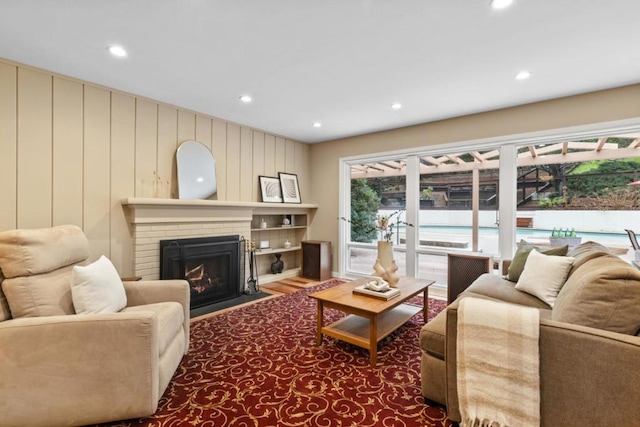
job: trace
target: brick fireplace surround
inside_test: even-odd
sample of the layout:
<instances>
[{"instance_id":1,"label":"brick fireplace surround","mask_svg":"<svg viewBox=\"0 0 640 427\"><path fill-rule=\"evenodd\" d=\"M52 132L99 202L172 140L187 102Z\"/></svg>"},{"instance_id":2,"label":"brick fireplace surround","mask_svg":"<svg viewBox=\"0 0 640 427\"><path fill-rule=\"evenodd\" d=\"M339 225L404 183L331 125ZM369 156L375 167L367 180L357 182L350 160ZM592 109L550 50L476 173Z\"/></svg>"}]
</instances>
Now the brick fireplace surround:
<instances>
[{"instance_id":1,"label":"brick fireplace surround","mask_svg":"<svg viewBox=\"0 0 640 427\"><path fill-rule=\"evenodd\" d=\"M129 198L122 202L132 227L133 249L133 274L147 280L159 279L160 259L159 240L212 236L240 235L249 241L251 234L251 221L255 203L224 202L201 200L156 199Z\"/></svg>"}]
</instances>

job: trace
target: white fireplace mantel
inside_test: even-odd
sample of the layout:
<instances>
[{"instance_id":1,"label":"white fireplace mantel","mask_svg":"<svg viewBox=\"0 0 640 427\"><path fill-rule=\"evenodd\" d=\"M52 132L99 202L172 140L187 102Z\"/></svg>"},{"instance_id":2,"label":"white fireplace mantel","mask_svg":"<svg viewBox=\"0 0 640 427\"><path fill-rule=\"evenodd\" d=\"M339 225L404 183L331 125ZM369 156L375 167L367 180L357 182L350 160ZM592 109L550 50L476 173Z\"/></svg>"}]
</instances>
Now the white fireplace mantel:
<instances>
[{"instance_id":1,"label":"white fireplace mantel","mask_svg":"<svg viewBox=\"0 0 640 427\"><path fill-rule=\"evenodd\" d=\"M126 198L121 201L122 205L127 208L128 220L133 224L179 222L206 222L244 219L250 221L253 214L285 214L303 211L312 211L318 208L317 204L266 203L260 202L219 201L215 200L138 198Z\"/></svg>"}]
</instances>

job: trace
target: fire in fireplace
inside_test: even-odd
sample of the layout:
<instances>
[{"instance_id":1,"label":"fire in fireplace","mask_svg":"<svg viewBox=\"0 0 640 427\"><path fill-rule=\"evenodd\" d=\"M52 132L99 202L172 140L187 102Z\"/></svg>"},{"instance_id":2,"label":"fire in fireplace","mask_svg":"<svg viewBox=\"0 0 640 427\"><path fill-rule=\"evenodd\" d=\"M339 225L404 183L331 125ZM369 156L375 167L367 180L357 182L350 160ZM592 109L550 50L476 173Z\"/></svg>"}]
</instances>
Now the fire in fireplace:
<instances>
[{"instance_id":1,"label":"fire in fireplace","mask_svg":"<svg viewBox=\"0 0 640 427\"><path fill-rule=\"evenodd\" d=\"M244 285L244 241L237 235L166 240L160 241L160 279L184 279L189 282L191 293L191 310L203 308L205 312L207 306L243 295Z\"/></svg>"}]
</instances>

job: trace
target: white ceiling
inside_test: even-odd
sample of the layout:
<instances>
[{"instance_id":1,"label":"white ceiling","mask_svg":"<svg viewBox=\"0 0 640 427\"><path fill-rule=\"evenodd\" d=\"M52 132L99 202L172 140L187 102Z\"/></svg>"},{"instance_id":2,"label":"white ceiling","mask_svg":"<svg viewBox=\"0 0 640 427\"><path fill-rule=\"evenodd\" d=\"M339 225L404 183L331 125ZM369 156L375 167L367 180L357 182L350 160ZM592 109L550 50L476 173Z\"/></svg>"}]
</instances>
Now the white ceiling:
<instances>
[{"instance_id":1,"label":"white ceiling","mask_svg":"<svg viewBox=\"0 0 640 427\"><path fill-rule=\"evenodd\" d=\"M585 92L640 82L640 0L516 0L510 8L494 11L487 0L14 0L0 0L0 57L31 65L204 113L300 141L312 143ZM105 48L113 44L123 45L130 55L122 59L112 57ZM533 74L529 80L517 81L513 77L524 68ZM254 102L245 105L237 98L250 93ZM399 111L389 108L394 101L404 105ZM317 121L324 125L320 128L311 127Z\"/></svg>"}]
</instances>

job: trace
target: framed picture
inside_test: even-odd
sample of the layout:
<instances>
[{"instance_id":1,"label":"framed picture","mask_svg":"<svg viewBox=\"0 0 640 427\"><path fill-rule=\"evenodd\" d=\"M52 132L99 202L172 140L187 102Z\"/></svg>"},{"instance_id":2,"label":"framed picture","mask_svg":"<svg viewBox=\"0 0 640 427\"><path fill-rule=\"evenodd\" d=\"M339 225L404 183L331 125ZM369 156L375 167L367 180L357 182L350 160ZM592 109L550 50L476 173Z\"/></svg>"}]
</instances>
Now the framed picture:
<instances>
[{"instance_id":1,"label":"framed picture","mask_svg":"<svg viewBox=\"0 0 640 427\"><path fill-rule=\"evenodd\" d=\"M280 186L281 184L283 202L287 203L301 203L300 193L296 174L285 173L279 172Z\"/></svg>"},{"instance_id":2,"label":"framed picture","mask_svg":"<svg viewBox=\"0 0 640 427\"><path fill-rule=\"evenodd\" d=\"M280 181L278 178L266 176L259 176L259 180L262 198L262 202L278 203L282 203L283 201L281 190L281 186Z\"/></svg>"}]
</instances>

